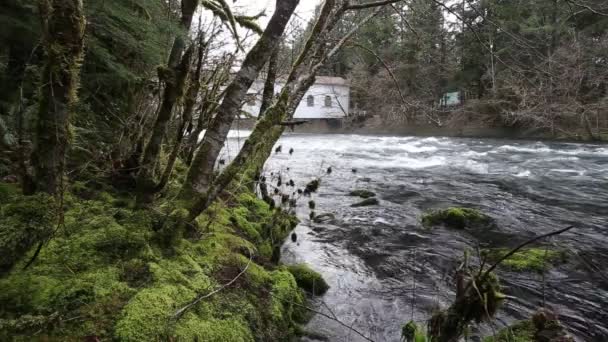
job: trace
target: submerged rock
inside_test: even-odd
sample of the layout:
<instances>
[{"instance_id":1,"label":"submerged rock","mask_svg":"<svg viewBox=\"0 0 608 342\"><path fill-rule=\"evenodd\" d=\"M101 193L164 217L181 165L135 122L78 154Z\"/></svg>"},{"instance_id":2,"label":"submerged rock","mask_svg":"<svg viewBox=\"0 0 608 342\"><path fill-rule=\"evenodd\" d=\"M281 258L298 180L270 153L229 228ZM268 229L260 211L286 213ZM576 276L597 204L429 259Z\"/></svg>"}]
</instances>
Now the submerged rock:
<instances>
[{"instance_id":1,"label":"submerged rock","mask_svg":"<svg viewBox=\"0 0 608 342\"><path fill-rule=\"evenodd\" d=\"M329 221L335 220L335 215L331 213L324 213L316 216L311 220L316 223L323 223Z\"/></svg>"},{"instance_id":2,"label":"submerged rock","mask_svg":"<svg viewBox=\"0 0 608 342\"><path fill-rule=\"evenodd\" d=\"M322 295L328 291L329 286L320 274L313 270L305 264L287 265L287 270L292 274L295 279L298 286L306 291L318 296Z\"/></svg>"},{"instance_id":3,"label":"submerged rock","mask_svg":"<svg viewBox=\"0 0 608 342\"><path fill-rule=\"evenodd\" d=\"M423 226L428 227L438 226L442 225L446 227L458 229L471 228L485 228L493 226L495 224L494 219L485 214L475 209L460 207L451 207L446 209L430 211L423 215L422 220Z\"/></svg>"},{"instance_id":4,"label":"submerged rock","mask_svg":"<svg viewBox=\"0 0 608 342\"><path fill-rule=\"evenodd\" d=\"M354 190L349 193L349 196L353 196L360 197L365 199L369 198L374 197L377 195L373 192L368 190L358 189L359 190Z\"/></svg>"},{"instance_id":5,"label":"submerged rock","mask_svg":"<svg viewBox=\"0 0 608 342\"><path fill-rule=\"evenodd\" d=\"M377 198L373 197L371 198L367 198L360 202L352 204L351 207L360 207L367 206L378 205L379 204L379 200Z\"/></svg>"}]
</instances>

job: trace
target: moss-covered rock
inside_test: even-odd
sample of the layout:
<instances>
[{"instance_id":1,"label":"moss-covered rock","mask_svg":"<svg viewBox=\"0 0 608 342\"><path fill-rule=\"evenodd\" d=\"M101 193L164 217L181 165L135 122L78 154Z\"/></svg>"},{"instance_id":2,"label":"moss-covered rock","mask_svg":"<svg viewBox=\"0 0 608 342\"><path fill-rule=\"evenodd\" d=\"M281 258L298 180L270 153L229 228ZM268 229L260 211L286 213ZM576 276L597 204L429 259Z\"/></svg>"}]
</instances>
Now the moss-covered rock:
<instances>
[{"instance_id":1,"label":"moss-covered rock","mask_svg":"<svg viewBox=\"0 0 608 342\"><path fill-rule=\"evenodd\" d=\"M422 217L422 222L423 226L428 227L438 226L442 225L449 228L461 229L468 228L487 228L494 225L494 220L488 216L475 209L459 207L450 207L450 208L439 210L433 210L424 214Z\"/></svg>"},{"instance_id":2,"label":"moss-covered rock","mask_svg":"<svg viewBox=\"0 0 608 342\"><path fill-rule=\"evenodd\" d=\"M365 199L362 201L352 204L351 207L361 207L368 206L377 205L379 204L379 200L377 198L373 197Z\"/></svg>"},{"instance_id":3,"label":"moss-covered rock","mask_svg":"<svg viewBox=\"0 0 608 342\"><path fill-rule=\"evenodd\" d=\"M515 271L532 272L541 272L553 266L558 265L567 261L567 255L564 251L544 248L524 248L506 259L500 264ZM493 249L487 249L483 251L490 261L496 261L508 253L511 249L503 248L497 248Z\"/></svg>"},{"instance_id":4,"label":"moss-covered rock","mask_svg":"<svg viewBox=\"0 0 608 342\"><path fill-rule=\"evenodd\" d=\"M568 333L554 313L548 310L542 309L533 315L531 319L518 322L508 327L501 330L494 336L486 337L483 342L548 342L552 341L569 342L575 341Z\"/></svg>"},{"instance_id":5,"label":"moss-covered rock","mask_svg":"<svg viewBox=\"0 0 608 342\"><path fill-rule=\"evenodd\" d=\"M320 274L316 272L306 265L305 264L287 265L287 270L293 275L299 287L314 295L323 295L329 289L329 285L327 283Z\"/></svg>"},{"instance_id":6,"label":"moss-covered rock","mask_svg":"<svg viewBox=\"0 0 608 342\"><path fill-rule=\"evenodd\" d=\"M360 197L364 199L365 199L377 196L376 195L374 192L367 190L361 189L357 189L359 190L354 190L349 193L349 196L353 196Z\"/></svg>"}]
</instances>

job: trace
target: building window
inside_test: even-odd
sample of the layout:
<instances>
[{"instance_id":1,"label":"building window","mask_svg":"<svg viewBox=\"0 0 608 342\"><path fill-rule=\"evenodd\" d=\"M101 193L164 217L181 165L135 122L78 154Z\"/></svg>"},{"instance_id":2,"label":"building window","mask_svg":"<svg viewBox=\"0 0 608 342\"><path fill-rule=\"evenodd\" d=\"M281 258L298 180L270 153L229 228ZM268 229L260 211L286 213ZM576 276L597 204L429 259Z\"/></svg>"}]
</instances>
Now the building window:
<instances>
[{"instance_id":1,"label":"building window","mask_svg":"<svg viewBox=\"0 0 608 342\"><path fill-rule=\"evenodd\" d=\"M312 95L308 95L307 98L307 106L309 107L313 107L314 105L314 96Z\"/></svg>"},{"instance_id":2,"label":"building window","mask_svg":"<svg viewBox=\"0 0 608 342\"><path fill-rule=\"evenodd\" d=\"M331 96L325 96L324 102L324 106L327 107L332 107L332 101Z\"/></svg>"}]
</instances>

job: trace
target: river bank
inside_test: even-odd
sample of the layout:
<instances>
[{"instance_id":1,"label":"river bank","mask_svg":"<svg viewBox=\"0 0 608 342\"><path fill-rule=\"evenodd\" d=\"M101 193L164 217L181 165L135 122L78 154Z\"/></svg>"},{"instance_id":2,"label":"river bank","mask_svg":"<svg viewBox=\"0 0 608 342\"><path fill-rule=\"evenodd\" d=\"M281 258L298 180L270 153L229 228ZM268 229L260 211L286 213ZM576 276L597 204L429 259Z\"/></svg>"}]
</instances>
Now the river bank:
<instances>
[{"instance_id":1,"label":"river bank","mask_svg":"<svg viewBox=\"0 0 608 342\"><path fill-rule=\"evenodd\" d=\"M509 127L497 127L467 124L438 126L429 124L410 125L403 123L397 123L387 124L378 117L370 117L360 121L351 119L319 119L305 120L301 123L293 126L288 131L292 133L311 134L353 134L375 136L396 136L441 137L476 138L552 141L582 143L608 143L608 131L602 141L590 140L583 132L573 135L555 134L539 129L528 129ZM255 124L256 120L248 119L238 120L232 127L233 130L251 130Z\"/></svg>"},{"instance_id":2,"label":"river bank","mask_svg":"<svg viewBox=\"0 0 608 342\"><path fill-rule=\"evenodd\" d=\"M278 248L297 223L295 217L273 208L249 191L233 189L234 197L226 198L197 219L195 231L182 225L186 211L172 202L179 187L173 184L163 200L147 209L135 208L133 195L97 181L71 183L63 197L64 208L59 219L48 195L22 196L16 184L0 183L0 340L88 340L153 341L168 340L191 341L263 341L286 340L302 332L301 324L309 318L303 307L307 300L299 285L309 289L302 281L318 275L306 267L285 267L278 264ZM38 253L30 241L45 240Z\"/></svg>"}]
</instances>

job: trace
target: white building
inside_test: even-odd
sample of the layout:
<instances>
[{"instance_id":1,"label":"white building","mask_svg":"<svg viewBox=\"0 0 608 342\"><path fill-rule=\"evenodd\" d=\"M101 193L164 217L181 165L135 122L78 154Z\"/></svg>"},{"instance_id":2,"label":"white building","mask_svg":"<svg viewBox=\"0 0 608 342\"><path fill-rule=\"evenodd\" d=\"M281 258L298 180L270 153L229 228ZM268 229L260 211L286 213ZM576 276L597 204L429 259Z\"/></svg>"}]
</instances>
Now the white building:
<instances>
[{"instance_id":1,"label":"white building","mask_svg":"<svg viewBox=\"0 0 608 342\"><path fill-rule=\"evenodd\" d=\"M310 87L297 108L294 117L296 119L325 119L342 118L347 116L349 112L350 90L350 86L347 80L339 77L334 77L318 76L315 83ZM249 90L247 101L242 110L256 118L259 113L264 85L264 81L256 81ZM275 93L279 93L284 85L280 80L275 85Z\"/></svg>"}]
</instances>

